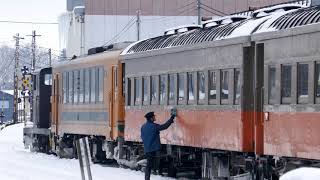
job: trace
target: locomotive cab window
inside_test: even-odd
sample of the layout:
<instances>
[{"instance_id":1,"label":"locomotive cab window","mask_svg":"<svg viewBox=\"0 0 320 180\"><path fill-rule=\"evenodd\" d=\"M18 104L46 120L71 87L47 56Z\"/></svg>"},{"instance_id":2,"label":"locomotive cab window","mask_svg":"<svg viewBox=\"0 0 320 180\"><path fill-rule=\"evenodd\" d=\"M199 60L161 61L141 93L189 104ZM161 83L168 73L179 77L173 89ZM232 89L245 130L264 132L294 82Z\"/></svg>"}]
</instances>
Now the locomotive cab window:
<instances>
[{"instance_id":1,"label":"locomotive cab window","mask_svg":"<svg viewBox=\"0 0 320 180\"><path fill-rule=\"evenodd\" d=\"M276 67L274 66L270 66L268 70L268 96L269 104L274 104L276 101Z\"/></svg>"},{"instance_id":2,"label":"locomotive cab window","mask_svg":"<svg viewBox=\"0 0 320 180\"><path fill-rule=\"evenodd\" d=\"M319 63L317 64L316 65L316 72L315 81L316 87L315 85L316 90L315 94L316 98L316 102L319 103L320 103L320 63Z\"/></svg>"},{"instance_id":3,"label":"locomotive cab window","mask_svg":"<svg viewBox=\"0 0 320 180\"><path fill-rule=\"evenodd\" d=\"M308 83L309 65L307 64L298 64L298 77L297 75L298 80L297 84L298 90L298 103L307 103L308 101Z\"/></svg>"},{"instance_id":4,"label":"locomotive cab window","mask_svg":"<svg viewBox=\"0 0 320 180\"><path fill-rule=\"evenodd\" d=\"M217 93L217 75L216 71L209 71L209 102L210 104L214 104L216 103Z\"/></svg>"},{"instance_id":5,"label":"locomotive cab window","mask_svg":"<svg viewBox=\"0 0 320 180\"><path fill-rule=\"evenodd\" d=\"M292 69L291 65L283 65L281 68L281 97L282 103L286 104L291 102L291 89Z\"/></svg>"}]
</instances>

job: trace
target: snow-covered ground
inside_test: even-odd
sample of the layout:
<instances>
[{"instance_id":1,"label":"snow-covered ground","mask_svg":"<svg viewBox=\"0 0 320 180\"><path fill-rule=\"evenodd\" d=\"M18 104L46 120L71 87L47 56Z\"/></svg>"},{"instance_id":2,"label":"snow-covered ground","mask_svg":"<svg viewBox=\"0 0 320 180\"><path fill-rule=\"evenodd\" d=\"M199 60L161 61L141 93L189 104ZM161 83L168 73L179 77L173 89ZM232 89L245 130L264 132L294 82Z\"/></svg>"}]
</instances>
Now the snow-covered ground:
<instances>
[{"instance_id":1,"label":"snow-covered ground","mask_svg":"<svg viewBox=\"0 0 320 180\"><path fill-rule=\"evenodd\" d=\"M42 179L51 180L81 180L79 164L78 160L72 159L60 159L56 156L39 153L33 153L28 150L24 149L22 134L23 124L19 124L7 127L0 131L0 180L44 180ZM91 168L93 180L104 180L108 179L125 180L140 180L144 179L144 174L139 171L132 171L127 169L107 167L95 164L92 164ZM152 175L151 179L156 180L169 179L162 177Z\"/></svg>"},{"instance_id":2,"label":"snow-covered ground","mask_svg":"<svg viewBox=\"0 0 320 180\"><path fill-rule=\"evenodd\" d=\"M289 172L288 172L281 177L280 180L320 180L320 169L318 168L309 168L303 167L305 168L301 168L293 170Z\"/></svg>"}]
</instances>

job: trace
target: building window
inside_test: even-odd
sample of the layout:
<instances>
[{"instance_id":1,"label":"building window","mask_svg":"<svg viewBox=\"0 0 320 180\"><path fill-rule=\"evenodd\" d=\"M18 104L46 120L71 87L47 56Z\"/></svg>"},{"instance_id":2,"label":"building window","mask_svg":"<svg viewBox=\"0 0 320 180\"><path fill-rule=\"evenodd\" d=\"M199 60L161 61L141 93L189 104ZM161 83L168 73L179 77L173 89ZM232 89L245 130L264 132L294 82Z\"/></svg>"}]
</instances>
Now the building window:
<instances>
[{"instance_id":1,"label":"building window","mask_svg":"<svg viewBox=\"0 0 320 180\"><path fill-rule=\"evenodd\" d=\"M308 74L309 68L308 64L298 64L298 97L301 98L308 98Z\"/></svg>"},{"instance_id":2,"label":"building window","mask_svg":"<svg viewBox=\"0 0 320 180\"><path fill-rule=\"evenodd\" d=\"M73 71L74 77L73 85L74 91L74 101L72 102L77 103L78 103L79 86L79 71Z\"/></svg>"},{"instance_id":3,"label":"building window","mask_svg":"<svg viewBox=\"0 0 320 180\"><path fill-rule=\"evenodd\" d=\"M316 79L315 77L316 81L316 97L320 97L320 64L316 64Z\"/></svg>"},{"instance_id":4,"label":"building window","mask_svg":"<svg viewBox=\"0 0 320 180\"><path fill-rule=\"evenodd\" d=\"M188 99L189 101L193 101L195 99L194 92L195 92L194 89L194 84L193 73L189 73L187 74L188 80Z\"/></svg>"},{"instance_id":5,"label":"building window","mask_svg":"<svg viewBox=\"0 0 320 180\"><path fill-rule=\"evenodd\" d=\"M166 80L167 80L166 75L160 75L160 94L159 92L160 96L160 103L164 103L166 98L166 83L167 85Z\"/></svg>"},{"instance_id":6,"label":"building window","mask_svg":"<svg viewBox=\"0 0 320 180\"><path fill-rule=\"evenodd\" d=\"M68 95L69 99L69 103L73 103L73 72L68 72L68 76L69 80L68 79L69 86L68 87L69 91Z\"/></svg>"},{"instance_id":7,"label":"building window","mask_svg":"<svg viewBox=\"0 0 320 180\"><path fill-rule=\"evenodd\" d=\"M91 80L90 83L91 84L90 91L91 92L90 95L90 102L93 103L94 103L96 99L95 100L96 96L96 70L95 68L91 68L90 75Z\"/></svg>"},{"instance_id":8,"label":"building window","mask_svg":"<svg viewBox=\"0 0 320 180\"><path fill-rule=\"evenodd\" d=\"M62 87L63 101L64 104L67 103L67 77L68 79L67 74L66 72L63 72L62 77L63 84ZM36 84L33 85L36 86Z\"/></svg>"},{"instance_id":9,"label":"building window","mask_svg":"<svg viewBox=\"0 0 320 180\"><path fill-rule=\"evenodd\" d=\"M275 103L273 102L276 98L276 67L272 66L274 67L269 67L269 77L268 75L269 79L268 85L269 99L269 103Z\"/></svg>"},{"instance_id":10,"label":"building window","mask_svg":"<svg viewBox=\"0 0 320 180\"><path fill-rule=\"evenodd\" d=\"M234 91L235 95L235 104L239 104L240 94L241 85L240 80L240 69L235 69L234 81L235 93Z\"/></svg>"},{"instance_id":11,"label":"building window","mask_svg":"<svg viewBox=\"0 0 320 180\"><path fill-rule=\"evenodd\" d=\"M151 100L152 102L156 102L157 98L157 89L156 91L157 85L157 80L156 76L152 76L151 79Z\"/></svg>"},{"instance_id":12,"label":"building window","mask_svg":"<svg viewBox=\"0 0 320 180\"><path fill-rule=\"evenodd\" d=\"M184 74L178 74L178 100L180 101L185 100L184 85Z\"/></svg>"},{"instance_id":13,"label":"building window","mask_svg":"<svg viewBox=\"0 0 320 180\"><path fill-rule=\"evenodd\" d=\"M148 88L149 84L148 79L148 77L143 77L143 100L144 104L148 104L149 97Z\"/></svg>"},{"instance_id":14,"label":"building window","mask_svg":"<svg viewBox=\"0 0 320 180\"><path fill-rule=\"evenodd\" d=\"M135 94L135 105L136 105L140 104L141 100L141 90L140 92L141 88L141 79L139 78L134 78Z\"/></svg>"},{"instance_id":15,"label":"building window","mask_svg":"<svg viewBox=\"0 0 320 180\"><path fill-rule=\"evenodd\" d=\"M170 74L169 77L169 84L168 82L169 86L169 104L174 104L175 96L175 85L174 74Z\"/></svg>"},{"instance_id":16,"label":"building window","mask_svg":"<svg viewBox=\"0 0 320 180\"><path fill-rule=\"evenodd\" d=\"M104 93L103 95L104 89L104 76L105 72L103 67L99 67L98 70L98 83L99 81L98 88L98 100L99 102L103 102L103 97Z\"/></svg>"},{"instance_id":17,"label":"building window","mask_svg":"<svg viewBox=\"0 0 320 180\"><path fill-rule=\"evenodd\" d=\"M198 99L201 100L205 100L206 96L205 89L206 84L205 86L205 73L203 72L198 72L198 81L197 79L198 85Z\"/></svg>"},{"instance_id":18,"label":"building window","mask_svg":"<svg viewBox=\"0 0 320 180\"><path fill-rule=\"evenodd\" d=\"M79 102L82 103L84 102L84 69L81 69L80 71L79 86Z\"/></svg>"},{"instance_id":19,"label":"building window","mask_svg":"<svg viewBox=\"0 0 320 180\"><path fill-rule=\"evenodd\" d=\"M229 98L229 72L227 71L221 71L221 99L224 100Z\"/></svg>"},{"instance_id":20,"label":"building window","mask_svg":"<svg viewBox=\"0 0 320 180\"><path fill-rule=\"evenodd\" d=\"M289 65L283 65L281 68L281 97L283 98L287 98L291 97L291 85L292 71L292 67Z\"/></svg>"},{"instance_id":21,"label":"building window","mask_svg":"<svg viewBox=\"0 0 320 180\"><path fill-rule=\"evenodd\" d=\"M90 69L85 69L85 74L84 89L84 99L85 103L89 103L90 101Z\"/></svg>"},{"instance_id":22,"label":"building window","mask_svg":"<svg viewBox=\"0 0 320 180\"><path fill-rule=\"evenodd\" d=\"M209 99L216 99L217 81L216 72L214 71L210 71L209 74Z\"/></svg>"}]
</instances>

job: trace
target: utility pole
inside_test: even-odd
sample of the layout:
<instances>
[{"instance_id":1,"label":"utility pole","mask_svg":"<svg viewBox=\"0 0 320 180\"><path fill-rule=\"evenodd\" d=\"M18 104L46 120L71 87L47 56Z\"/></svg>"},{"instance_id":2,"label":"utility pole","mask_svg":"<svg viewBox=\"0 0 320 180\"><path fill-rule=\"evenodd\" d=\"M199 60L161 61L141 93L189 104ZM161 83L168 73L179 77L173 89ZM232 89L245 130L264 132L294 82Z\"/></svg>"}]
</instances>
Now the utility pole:
<instances>
[{"instance_id":1,"label":"utility pole","mask_svg":"<svg viewBox=\"0 0 320 180\"><path fill-rule=\"evenodd\" d=\"M201 4L200 0L197 0L197 5L198 19L198 25L201 25Z\"/></svg>"},{"instance_id":2,"label":"utility pole","mask_svg":"<svg viewBox=\"0 0 320 180\"><path fill-rule=\"evenodd\" d=\"M49 59L49 67L53 66L52 65L52 61L51 57L52 59L51 54L51 49L50 47L48 51Z\"/></svg>"},{"instance_id":3,"label":"utility pole","mask_svg":"<svg viewBox=\"0 0 320 180\"><path fill-rule=\"evenodd\" d=\"M137 39L139 42L140 38L140 29L141 19L140 21L141 10L138 10L137 13L137 18L136 22L137 26Z\"/></svg>"},{"instance_id":4,"label":"utility pole","mask_svg":"<svg viewBox=\"0 0 320 180\"><path fill-rule=\"evenodd\" d=\"M17 123L18 121L18 89L18 85L19 81L18 78L19 60L19 41L25 38L19 37L19 33L17 33L16 36L13 37L16 41L15 47L16 45L15 54L15 61L14 82L14 108L13 123Z\"/></svg>"}]
</instances>

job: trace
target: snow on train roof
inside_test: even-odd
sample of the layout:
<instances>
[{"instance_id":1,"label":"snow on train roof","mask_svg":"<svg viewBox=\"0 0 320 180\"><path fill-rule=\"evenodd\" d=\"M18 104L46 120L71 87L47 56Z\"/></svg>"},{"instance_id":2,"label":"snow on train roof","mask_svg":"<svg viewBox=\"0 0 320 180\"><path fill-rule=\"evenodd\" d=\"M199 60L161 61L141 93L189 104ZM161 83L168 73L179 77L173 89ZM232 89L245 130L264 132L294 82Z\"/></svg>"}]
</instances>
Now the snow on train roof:
<instances>
[{"instance_id":1,"label":"snow on train roof","mask_svg":"<svg viewBox=\"0 0 320 180\"><path fill-rule=\"evenodd\" d=\"M319 22L320 20L320 6L306 7L303 5L296 5L288 4L286 5L280 5L275 8L269 8L256 12L270 12L269 16L257 17L252 17L249 19L241 19L224 24L209 26L205 26L202 28L189 30L190 31L173 34L169 34L140 41L129 47L122 53L122 55L167 48L195 44L205 42L244 36L248 36L254 33L259 33L296 27ZM284 11L279 11L282 7ZM295 8L300 6L300 9ZM208 23L215 22L213 21Z\"/></svg>"}]
</instances>

